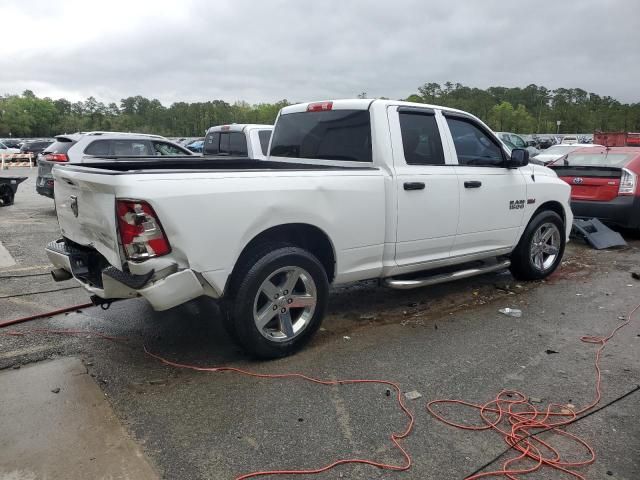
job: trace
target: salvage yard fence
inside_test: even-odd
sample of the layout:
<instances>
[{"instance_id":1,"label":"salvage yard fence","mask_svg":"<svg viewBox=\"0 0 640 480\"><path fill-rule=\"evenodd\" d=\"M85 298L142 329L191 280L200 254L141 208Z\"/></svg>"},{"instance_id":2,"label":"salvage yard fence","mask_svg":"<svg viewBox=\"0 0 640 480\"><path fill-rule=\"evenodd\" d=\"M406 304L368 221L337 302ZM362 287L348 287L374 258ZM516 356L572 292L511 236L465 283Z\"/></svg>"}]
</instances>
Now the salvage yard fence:
<instances>
[{"instance_id":1,"label":"salvage yard fence","mask_svg":"<svg viewBox=\"0 0 640 480\"><path fill-rule=\"evenodd\" d=\"M0 154L0 170L4 170L10 167L26 167L33 168L34 164L34 155L30 154Z\"/></svg>"}]
</instances>

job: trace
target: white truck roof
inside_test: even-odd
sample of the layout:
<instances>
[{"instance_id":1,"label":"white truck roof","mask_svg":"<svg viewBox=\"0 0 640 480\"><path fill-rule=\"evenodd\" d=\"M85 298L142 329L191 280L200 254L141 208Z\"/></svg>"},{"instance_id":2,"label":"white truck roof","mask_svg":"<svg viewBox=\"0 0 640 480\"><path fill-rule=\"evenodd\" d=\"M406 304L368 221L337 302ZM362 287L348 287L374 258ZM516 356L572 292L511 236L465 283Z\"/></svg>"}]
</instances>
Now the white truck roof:
<instances>
[{"instance_id":1,"label":"white truck roof","mask_svg":"<svg viewBox=\"0 0 640 480\"><path fill-rule=\"evenodd\" d=\"M221 125L210 127L207 131L207 133L221 131L226 131L241 132L247 130L256 129L273 130L273 125L261 124L238 124L235 123L231 124Z\"/></svg>"},{"instance_id":2,"label":"white truck roof","mask_svg":"<svg viewBox=\"0 0 640 480\"><path fill-rule=\"evenodd\" d=\"M390 106L405 106L423 108L431 108L458 113L468 116L474 116L469 113L464 111L452 108L436 105L396 100L376 99L341 99L337 100L325 100L308 102L282 107L281 114L298 113L308 111L309 107L315 108L319 111L328 109L329 102L332 110L366 110L370 108L373 103ZM323 108L323 103L327 106Z\"/></svg>"}]
</instances>

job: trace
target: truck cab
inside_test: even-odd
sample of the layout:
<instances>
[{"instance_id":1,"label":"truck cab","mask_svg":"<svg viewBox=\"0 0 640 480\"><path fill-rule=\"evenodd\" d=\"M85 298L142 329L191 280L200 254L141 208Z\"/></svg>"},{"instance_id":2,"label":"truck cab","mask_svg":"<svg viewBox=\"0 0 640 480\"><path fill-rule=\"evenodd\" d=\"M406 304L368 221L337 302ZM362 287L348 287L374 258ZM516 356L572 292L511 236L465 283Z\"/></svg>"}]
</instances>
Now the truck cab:
<instances>
[{"instance_id":1,"label":"truck cab","mask_svg":"<svg viewBox=\"0 0 640 480\"><path fill-rule=\"evenodd\" d=\"M203 156L216 157L245 157L263 160L267 159L269 143L273 129L273 125L249 124L232 124L211 127L207 130L202 151Z\"/></svg>"}]
</instances>

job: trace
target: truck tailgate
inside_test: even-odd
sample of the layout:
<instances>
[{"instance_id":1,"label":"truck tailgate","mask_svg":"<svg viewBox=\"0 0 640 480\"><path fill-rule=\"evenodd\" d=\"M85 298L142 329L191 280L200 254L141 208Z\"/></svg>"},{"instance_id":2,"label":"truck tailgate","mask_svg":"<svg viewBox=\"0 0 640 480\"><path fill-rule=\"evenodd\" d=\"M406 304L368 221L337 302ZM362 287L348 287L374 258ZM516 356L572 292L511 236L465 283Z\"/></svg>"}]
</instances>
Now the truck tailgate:
<instances>
[{"instance_id":1,"label":"truck tailgate","mask_svg":"<svg viewBox=\"0 0 640 480\"><path fill-rule=\"evenodd\" d=\"M53 173L55 181L55 203L57 215L61 231L64 237L81 245L92 247L102 254L111 265L121 269L121 263L115 213L115 195L111 176L105 175L89 174L85 172L70 171L63 168L54 168Z\"/></svg>"}]
</instances>

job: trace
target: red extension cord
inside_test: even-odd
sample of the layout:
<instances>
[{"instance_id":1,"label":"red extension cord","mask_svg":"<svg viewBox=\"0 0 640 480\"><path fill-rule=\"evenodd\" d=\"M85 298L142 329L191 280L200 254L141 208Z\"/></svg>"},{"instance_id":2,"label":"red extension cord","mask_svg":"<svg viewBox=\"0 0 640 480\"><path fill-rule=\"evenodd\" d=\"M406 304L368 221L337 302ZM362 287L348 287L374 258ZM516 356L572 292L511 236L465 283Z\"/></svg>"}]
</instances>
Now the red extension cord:
<instances>
[{"instance_id":1,"label":"red extension cord","mask_svg":"<svg viewBox=\"0 0 640 480\"><path fill-rule=\"evenodd\" d=\"M235 480L242 480L258 476L273 475L292 475L315 474L325 472L339 465L348 464L365 464L387 470L402 471L407 470L411 467L412 461L410 456L404 448L400 445L399 440L406 438L412 430L414 422L414 416L406 407L400 387L397 383L385 380L365 379L341 380L324 380L297 373L273 374L263 374L232 367L203 367L173 362L151 352L144 346L145 353L165 364L173 367L210 372L231 372L258 378L278 379L289 378L299 379L326 386L356 384L379 384L388 386L395 390L397 403L408 419L407 425L403 433L392 433L390 438L395 447L400 450L405 460L403 464L396 465L383 463L368 459L352 458L339 459L323 467L312 469L288 470L256 471L238 476Z\"/></svg>"},{"instance_id":2,"label":"red extension cord","mask_svg":"<svg viewBox=\"0 0 640 480\"><path fill-rule=\"evenodd\" d=\"M535 472L546 466L583 480L583 476L571 469L595 462L595 453L592 447L579 437L560 429L597 405L601 398L601 380L600 359L607 342L622 328L629 324L632 317L640 307L639 303L607 337L589 336L580 337L582 342L600 345L595 354L594 364L596 375L594 401L577 410L553 402L541 411L531 404L522 392L503 390L494 399L480 405L462 400L440 399L427 402L426 409L437 419L448 425L462 429L475 431L492 430L500 434L508 446L520 452L518 456L506 460L500 470L475 474L465 478L470 480L491 476L518 480L515 476ZM387 470L402 471L408 470L412 464L411 457L399 442L411 433L415 418L405 405L400 386L395 382L373 379L323 380L299 373L263 374L233 367L204 367L173 362L149 351L145 346L143 352L168 366L206 372L230 372L262 379L297 379L327 386L355 384L382 384L395 390L397 404L408 419L406 429L401 433L391 433L390 438L392 443L402 454L405 461L401 464L388 464L368 459L354 458L340 459L320 468L308 469L257 471L238 476L235 480L244 480L254 477L270 475L308 475L322 473L342 464L364 464ZM572 440L589 455L584 460L574 461L563 460L561 453L547 441L532 436L543 430ZM453 422L435 410L434 405L460 405L477 410L484 425L477 426ZM84 330L67 330L33 329L20 332L5 332L10 335L21 335L29 333L48 333L74 335L91 335L110 340L120 341L126 339ZM31 320L91 306L87 304L0 323L0 328ZM527 459L534 464L517 468L511 465Z\"/></svg>"},{"instance_id":3,"label":"red extension cord","mask_svg":"<svg viewBox=\"0 0 640 480\"><path fill-rule=\"evenodd\" d=\"M570 423L578 416L595 407L601 400L601 380L600 359L607 342L622 328L629 324L632 317L640 307L639 304L631 310L622 323L613 329L607 337L583 336L579 339L583 342L600 345L595 354L594 363L596 376L594 400L578 410L559 404L551 403L544 409L540 410L530 403L524 394L517 391L503 390L493 399L483 404L476 404L462 400L440 399L428 402L426 408L436 418L446 424L460 429L476 431L492 430L500 434L507 445L519 451L520 455L506 460L500 470L475 474L464 479L469 480L492 476L503 476L509 479L518 480L515 476L535 472L545 465L582 480L586 478L572 469L595 462L595 451L586 441L575 435L559 428ZM573 440L588 456L582 461L565 461L559 451L548 442L531 435L546 429L553 434ZM457 423L446 418L435 410L434 406L443 404L452 405L460 405L477 410L484 425L479 426ZM515 468L510 465L523 460L533 461L532 465Z\"/></svg>"}]
</instances>

